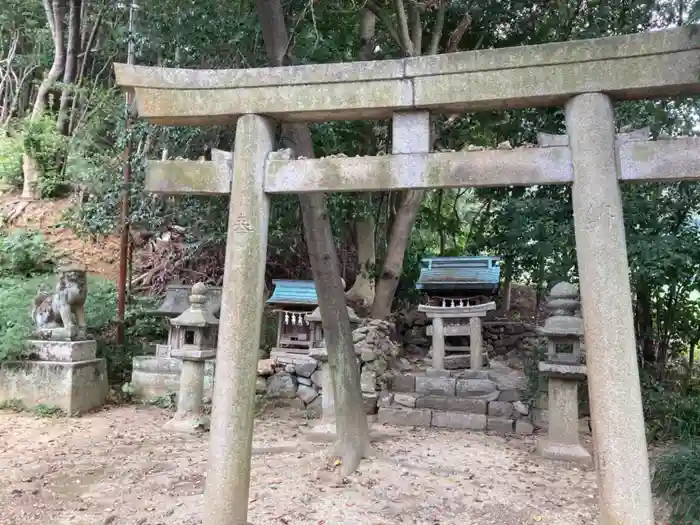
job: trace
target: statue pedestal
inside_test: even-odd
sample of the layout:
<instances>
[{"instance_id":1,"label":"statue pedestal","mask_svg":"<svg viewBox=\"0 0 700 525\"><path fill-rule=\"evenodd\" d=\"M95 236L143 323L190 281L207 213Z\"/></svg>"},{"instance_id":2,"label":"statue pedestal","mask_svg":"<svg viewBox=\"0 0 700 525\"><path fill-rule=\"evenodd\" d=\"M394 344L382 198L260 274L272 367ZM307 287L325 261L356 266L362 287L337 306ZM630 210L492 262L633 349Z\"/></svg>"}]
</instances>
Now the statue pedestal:
<instances>
[{"instance_id":1,"label":"statue pedestal","mask_svg":"<svg viewBox=\"0 0 700 525\"><path fill-rule=\"evenodd\" d=\"M66 328L61 326L50 328L40 328L36 330L34 335L37 340L57 342L66 341L80 341L84 342L86 339L85 329L74 325Z\"/></svg>"},{"instance_id":2,"label":"statue pedestal","mask_svg":"<svg viewBox=\"0 0 700 525\"><path fill-rule=\"evenodd\" d=\"M29 359L17 361L10 361L0 364L0 402L19 401L27 408L43 405L60 408L69 415L85 412L104 405L108 395L106 360L96 358L96 340L72 341L31 340L29 344Z\"/></svg>"}]
</instances>

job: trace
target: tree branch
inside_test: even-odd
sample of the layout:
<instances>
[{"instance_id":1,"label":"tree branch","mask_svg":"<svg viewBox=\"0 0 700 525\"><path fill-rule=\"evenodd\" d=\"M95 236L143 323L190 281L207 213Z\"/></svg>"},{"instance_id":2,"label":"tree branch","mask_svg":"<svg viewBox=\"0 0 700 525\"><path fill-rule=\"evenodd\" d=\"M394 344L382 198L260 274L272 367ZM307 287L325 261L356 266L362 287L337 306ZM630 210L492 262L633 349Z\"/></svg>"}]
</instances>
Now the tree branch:
<instances>
[{"instance_id":1,"label":"tree branch","mask_svg":"<svg viewBox=\"0 0 700 525\"><path fill-rule=\"evenodd\" d=\"M467 12L464 15L458 26L455 29L450 36L446 48L445 53L452 53L456 52L461 41L464 35L471 25L472 21L471 15Z\"/></svg>"},{"instance_id":2,"label":"tree branch","mask_svg":"<svg viewBox=\"0 0 700 525\"><path fill-rule=\"evenodd\" d=\"M407 56L414 56L414 47L410 36L407 16L403 0L394 0L398 25L399 36L402 43L402 48Z\"/></svg>"},{"instance_id":3,"label":"tree branch","mask_svg":"<svg viewBox=\"0 0 700 525\"><path fill-rule=\"evenodd\" d=\"M438 54L439 50L439 46L442 35L444 29L447 0L442 0L437 10L435 23L428 52L429 55Z\"/></svg>"},{"instance_id":4,"label":"tree branch","mask_svg":"<svg viewBox=\"0 0 700 525\"><path fill-rule=\"evenodd\" d=\"M52 5L51 0L43 0L43 5L45 12L50 31L53 39L56 40L56 24L54 12Z\"/></svg>"},{"instance_id":5,"label":"tree branch","mask_svg":"<svg viewBox=\"0 0 700 525\"><path fill-rule=\"evenodd\" d=\"M416 2L410 1L409 6L410 32L410 38L413 44L414 56L420 56L422 53L422 43L423 31L420 8Z\"/></svg>"},{"instance_id":6,"label":"tree branch","mask_svg":"<svg viewBox=\"0 0 700 525\"><path fill-rule=\"evenodd\" d=\"M377 16L381 20L391 37L399 48L405 51L396 26L393 22L388 12L377 5L377 4L370 0L365 5L365 7Z\"/></svg>"}]
</instances>

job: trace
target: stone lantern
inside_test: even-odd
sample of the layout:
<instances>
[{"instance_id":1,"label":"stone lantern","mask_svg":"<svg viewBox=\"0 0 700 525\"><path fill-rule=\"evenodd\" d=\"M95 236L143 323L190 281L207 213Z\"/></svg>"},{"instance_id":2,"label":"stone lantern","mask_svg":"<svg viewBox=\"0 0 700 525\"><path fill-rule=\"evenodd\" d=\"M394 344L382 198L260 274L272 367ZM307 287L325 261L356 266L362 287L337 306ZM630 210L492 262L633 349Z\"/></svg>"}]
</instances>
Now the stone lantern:
<instances>
[{"instance_id":1,"label":"stone lantern","mask_svg":"<svg viewBox=\"0 0 700 525\"><path fill-rule=\"evenodd\" d=\"M325 342L322 324L322 320L319 306L312 313L306 316L306 320L310 326L312 344L312 348L316 348L325 347ZM353 308L346 306L351 325L354 328L361 323L361 319L358 317Z\"/></svg>"},{"instance_id":2,"label":"stone lantern","mask_svg":"<svg viewBox=\"0 0 700 525\"><path fill-rule=\"evenodd\" d=\"M591 463L591 456L579 442L578 405L578 385L586 376L586 366L582 364L581 341L583 334L583 320L578 314L580 307L578 288L568 283L559 283L552 288L547 305L551 315L539 331L548 341L548 359L539 363L539 371L548 378L549 419L547 437L538 443L538 451L544 457L578 462L587 465Z\"/></svg>"},{"instance_id":3,"label":"stone lantern","mask_svg":"<svg viewBox=\"0 0 700 525\"><path fill-rule=\"evenodd\" d=\"M540 332L547 337L547 358L550 362L574 364L582 363L581 340L583 333L583 322L581 317L577 315L580 305L578 288L571 284L562 282L552 288L547 304L547 308L551 313Z\"/></svg>"},{"instance_id":4,"label":"stone lantern","mask_svg":"<svg viewBox=\"0 0 700 525\"><path fill-rule=\"evenodd\" d=\"M194 431L200 424L202 415L201 409L204 390L205 360L215 358L219 322L209 310L205 308L206 298L206 286L202 283L197 283L193 286L189 300L189 308L177 317L171 320L171 356L182 360L177 412L171 421L166 424L166 429L182 431Z\"/></svg>"}]
</instances>

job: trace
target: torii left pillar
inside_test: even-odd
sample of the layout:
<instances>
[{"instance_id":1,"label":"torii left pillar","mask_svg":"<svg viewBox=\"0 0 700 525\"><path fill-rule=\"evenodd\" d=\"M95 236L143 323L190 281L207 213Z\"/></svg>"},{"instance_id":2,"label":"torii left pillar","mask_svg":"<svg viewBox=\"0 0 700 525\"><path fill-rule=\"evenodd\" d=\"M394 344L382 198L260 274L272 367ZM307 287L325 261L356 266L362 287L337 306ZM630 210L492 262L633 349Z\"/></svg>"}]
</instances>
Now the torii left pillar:
<instances>
[{"instance_id":1,"label":"torii left pillar","mask_svg":"<svg viewBox=\"0 0 700 525\"><path fill-rule=\"evenodd\" d=\"M254 414L255 385L263 306L264 283L270 203L264 192L264 175L267 156L274 149L274 123L268 119L257 115L246 115L238 119L233 157L233 170L221 310L213 400L209 456L205 493L203 525L243 525L247 523Z\"/></svg>"}]
</instances>

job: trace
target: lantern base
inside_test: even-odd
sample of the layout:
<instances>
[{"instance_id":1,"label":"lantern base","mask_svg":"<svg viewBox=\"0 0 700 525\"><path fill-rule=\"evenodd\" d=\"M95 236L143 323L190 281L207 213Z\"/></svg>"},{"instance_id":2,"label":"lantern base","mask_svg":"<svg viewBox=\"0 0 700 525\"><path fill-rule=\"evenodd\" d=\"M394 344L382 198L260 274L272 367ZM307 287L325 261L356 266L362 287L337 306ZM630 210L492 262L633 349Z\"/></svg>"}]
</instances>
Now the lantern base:
<instances>
[{"instance_id":1,"label":"lantern base","mask_svg":"<svg viewBox=\"0 0 700 525\"><path fill-rule=\"evenodd\" d=\"M202 415L196 416L188 415L180 418L176 413L175 417L166 423L163 427L164 430L169 431L185 433L200 433L209 429L210 420L208 416Z\"/></svg>"},{"instance_id":2,"label":"lantern base","mask_svg":"<svg viewBox=\"0 0 700 525\"><path fill-rule=\"evenodd\" d=\"M588 466L592 466L592 455L580 444L571 444L553 443L546 439L538 443L537 450L540 456L550 459L568 461L577 463L581 465Z\"/></svg>"}]
</instances>

